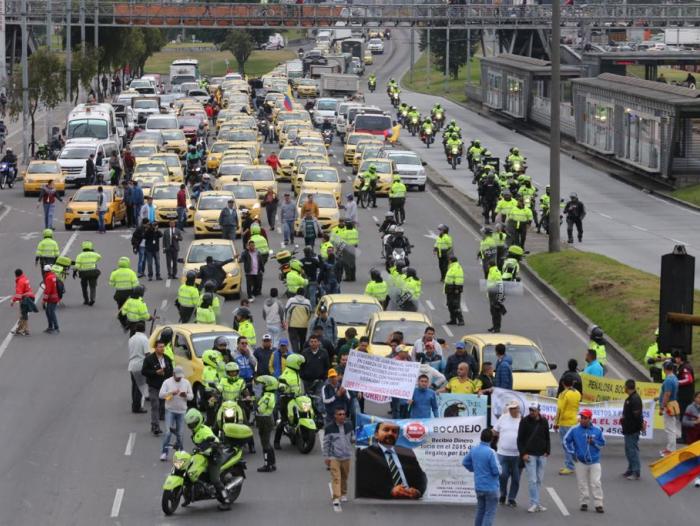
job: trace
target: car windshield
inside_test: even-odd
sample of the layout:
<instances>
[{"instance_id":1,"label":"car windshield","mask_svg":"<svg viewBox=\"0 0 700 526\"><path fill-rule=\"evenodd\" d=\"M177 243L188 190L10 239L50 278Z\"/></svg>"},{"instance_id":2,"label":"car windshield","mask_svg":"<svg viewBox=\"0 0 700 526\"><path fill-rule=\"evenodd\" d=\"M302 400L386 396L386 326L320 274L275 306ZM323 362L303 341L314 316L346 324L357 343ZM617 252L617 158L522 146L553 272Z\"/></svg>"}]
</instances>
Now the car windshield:
<instances>
[{"instance_id":1,"label":"car windshield","mask_svg":"<svg viewBox=\"0 0 700 526\"><path fill-rule=\"evenodd\" d=\"M284 160L290 160L295 158L303 149L301 148L285 148L281 150L279 155L279 159Z\"/></svg>"},{"instance_id":2,"label":"car windshield","mask_svg":"<svg viewBox=\"0 0 700 526\"><path fill-rule=\"evenodd\" d=\"M90 154L94 154L96 149L88 147L83 148L65 148L61 153L59 157L61 159L83 159L87 160Z\"/></svg>"},{"instance_id":3,"label":"car windshield","mask_svg":"<svg viewBox=\"0 0 700 526\"><path fill-rule=\"evenodd\" d=\"M160 186L158 187L154 187L152 191L152 196L155 200L164 199L176 199L179 188L178 186Z\"/></svg>"},{"instance_id":4,"label":"car windshield","mask_svg":"<svg viewBox=\"0 0 700 526\"><path fill-rule=\"evenodd\" d=\"M336 171L331 169L324 170L318 169L311 169L307 171L304 180L306 182L338 182L338 176Z\"/></svg>"},{"instance_id":5,"label":"car windshield","mask_svg":"<svg viewBox=\"0 0 700 526\"><path fill-rule=\"evenodd\" d=\"M152 158L165 162L168 167L181 167L179 159L176 155L166 155L164 156L155 156Z\"/></svg>"},{"instance_id":6,"label":"car windshield","mask_svg":"<svg viewBox=\"0 0 700 526\"><path fill-rule=\"evenodd\" d=\"M300 80L299 81L299 85L308 86L316 86L316 81L312 79L302 79Z\"/></svg>"},{"instance_id":7,"label":"car windshield","mask_svg":"<svg viewBox=\"0 0 700 526\"><path fill-rule=\"evenodd\" d=\"M131 148L132 154L136 157L147 157L157 152L157 147L150 145L133 145Z\"/></svg>"},{"instance_id":8,"label":"car windshield","mask_svg":"<svg viewBox=\"0 0 700 526\"><path fill-rule=\"evenodd\" d=\"M246 165L244 164L230 164L228 163L220 165L218 173L219 176L234 176L240 175L243 169Z\"/></svg>"},{"instance_id":9,"label":"car windshield","mask_svg":"<svg viewBox=\"0 0 700 526\"><path fill-rule=\"evenodd\" d=\"M182 141L186 140L183 132L179 130L169 130L162 132L163 139L167 141L171 140L176 141Z\"/></svg>"},{"instance_id":10,"label":"car windshield","mask_svg":"<svg viewBox=\"0 0 700 526\"><path fill-rule=\"evenodd\" d=\"M428 325L424 321L398 320L376 322L371 343L388 345L389 338L393 332L399 331L403 334L405 343L411 345L423 335L425 329Z\"/></svg>"},{"instance_id":11,"label":"car windshield","mask_svg":"<svg viewBox=\"0 0 700 526\"><path fill-rule=\"evenodd\" d=\"M516 345L505 343L506 349L506 356L512 357L512 363L511 365L513 372L546 372L550 370L549 366L539 350L535 347L530 345ZM484 361L489 361L495 364L496 362L495 345L486 345L483 350Z\"/></svg>"},{"instance_id":12,"label":"car windshield","mask_svg":"<svg viewBox=\"0 0 700 526\"><path fill-rule=\"evenodd\" d=\"M379 115L357 115L354 121L354 125L356 130L384 131L390 129L392 125L390 117Z\"/></svg>"},{"instance_id":13,"label":"car windshield","mask_svg":"<svg viewBox=\"0 0 700 526\"><path fill-rule=\"evenodd\" d=\"M197 97L202 96L207 96L208 98L209 94L205 91L200 89L193 89L195 90L190 90L187 92L187 96L193 96Z\"/></svg>"},{"instance_id":14,"label":"car windshield","mask_svg":"<svg viewBox=\"0 0 700 526\"><path fill-rule=\"evenodd\" d=\"M226 261L234 257L234 253L231 244L198 244L196 245L192 245L187 257L187 263L205 263L207 257L210 256L216 261Z\"/></svg>"},{"instance_id":15,"label":"car windshield","mask_svg":"<svg viewBox=\"0 0 700 526\"><path fill-rule=\"evenodd\" d=\"M158 101L154 99L142 99L140 100L133 101L133 108L138 109L159 109Z\"/></svg>"},{"instance_id":16,"label":"car windshield","mask_svg":"<svg viewBox=\"0 0 700 526\"><path fill-rule=\"evenodd\" d=\"M208 332L206 333L193 335L191 338L195 354L199 357L201 357L205 351L212 349L215 339L220 336L224 336L228 341L228 345L229 349L235 349L237 345L238 334L233 332Z\"/></svg>"},{"instance_id":17,"label":"car windshield","mask_svg":"<svg viewBox=\"0 0 700 526\"><path fill-rule=\"evenodd\" d=\"M317 108L318 110L329 111L335 111L337 107L337 101L333 100L321 100L317 102Z\"/></svg>"},{"instance_id":18,"label":"car windshield","mask_svg":"<svg viewBox=\"0 0 700 526\"><path fill-rule=\"evenodd\" d=\"M390 159L394 161L396 164L417 165L421 164L417 156L410 154L389 154Z\"/></svg>"},{"instance_id":19,"label":"car windshield","mask_svg":"<svg viewBox=\"0 0 700 526\"><path fill-rule=\"evenodd\" d=\"M211 150L210 148L210 153L221 153L231 146L230 144L224 142L220 142L212 145Z\"/></svg>"},{"instance_id":20,"label":"car windshield","mask_svg":"<svg viewBox=\"0 0 700 526\"><path fill-rule=\"evenodd\" d=\"M329 308L329 316L335 319L335 322L340 325L365 326L372 314L381 310L381 306L375 304L361 303L332 303Z\"/></svg>"},{"instance_id":21,"label":"car windshield","mask_svg":"<svg viewBox=\"0 0 700 526\"><path fill-rule=\"evenodd\" d=\"M198 210L220 210L227 206L227 202L232 197L223 195L224 196L208 196L199 198Z\"/></svg>"},{"instance_id":22,"label":"car windshield","mask_svg":"<svg viewBox=\"0 0 700 526\"><path fill-rule=\"evenodd\" d=\"M275 181L274 173L270 167L260 167L258 168L245 168L241 173L241 181Z\"/></svg>"},{"instance_id":23,"label":"car windshield","mask_svg":"<svg viewBox=\"0 0 700 526\"><path fill-rule=\"evenodd\" d=\"M229 191L233 193L236 199L249 199L256 198L257 194L254 187L246 185L228 184L224 186L224 190Z\"/></svg>"},{"instance_id":24,"label":"car windshield","mask_svg":"<svg viewBox=\"0 0 700 526\"><path fill-rule=\"evenodd\" d=\"M92 189L81 189L76 192L73 197L72 202L97 202L98 192L96 188ZM107 202L111 201L111 191L107 190L104 190L104 195Z\"/></svg>"},{"instance_id":25,"label":"car windshield","mask_svg":"<svg viewBox=\"0 0 700 526\"><path fill-rule=\"evenodd\" d=\"M319 208L337 208L337 204L334 196L330 194L313 194L314 201ZM300 207L307 199L307 195L302 195L299 201Z\"/></svg>"},{"instance_id":26,"label":"car windshield","mask_svg":"<svg viewBox=\"0 0 700 526\"><path fill-rule=\"evenodd\" d=\"M167 175L167 168L163 164L157 163L141 163L136 166L134 172L136 173L151 172L155 172L163 175Z\"/></svg>"},{"instance_id":27,"label":"car windshield","mask_svg":"<svg viewBox=\"0 0 700 526\"><path fill-rule=\"evenodd\" d=\"M201 121L199 118L193 117L180 117L176 120L178 120L179 127L198 127Z\"/></svg>"},{"instance_id":28,"label":"car windshield","mask_svg":"<svg viewBox=\"0 0 700 526\"><path fill-rule=\"evenodd\" d=\"M361 173L369 169L370 166L373 165L375 166L377 173L384 174L391 173L391 165L389 162L385 162L373 160L371 161L364 161L360 167L359 172Z\"/></svg>"},{"instance_id":29,"label":"car windshield","mask_svg":"<svg viewBox=\"0 0 700 526\"><path fill-rule=\"evenodd\" d=\"M91 138L104 139L108 139L108 125L107 120L97 119L75 119L70 121L68 125L67 136L68 139L88 137Z\"/></svg>"},{"instance_id":30,"label":"car windshield","mask_svg":"<svg viewBox=\"0 0 700 526\"><path fill-rule=\"evenodd\" d=\"M228 140L235 141L246 142L257 141L257 133L252 130L238 130L234 131L232 130L227 133Z\"/></svg>"},{"instance_id":31,"label":"car windshield","mask_svg":"<svg viewBox=\"0 0 700 526\"><path fill-rule=\"evenodd\" d=\"M60 174L61 170L57 164L51 163L44 164L43 162L39 164L30 164L28 168L28 173L33 174Z\"/></svg>"},{"instance_id":32,"label":"car windshield","mask_svg":"<svg viewBox=\"0 0 700 526\"><path fill-rule=\"evenodd\" d=\"M170 129L174 129L178 127L178 123L175 117L169 118L152 118L147 121L146 125L147 129L157 129L161 130ZM163 133L164 138L166 133Z\"/></svg>"},{"instance_id":33,"label":"car windshield","mask_svg":"<svg viewBox=\"0 0 700 526\"><path fill-rule=\"evenodd\" d=\"M358 142L362 140L366 140L369 136L368 135L360 134L351 134L348 139L347 143L351 145L357 145Z\"/></svg>"}]
</instances>

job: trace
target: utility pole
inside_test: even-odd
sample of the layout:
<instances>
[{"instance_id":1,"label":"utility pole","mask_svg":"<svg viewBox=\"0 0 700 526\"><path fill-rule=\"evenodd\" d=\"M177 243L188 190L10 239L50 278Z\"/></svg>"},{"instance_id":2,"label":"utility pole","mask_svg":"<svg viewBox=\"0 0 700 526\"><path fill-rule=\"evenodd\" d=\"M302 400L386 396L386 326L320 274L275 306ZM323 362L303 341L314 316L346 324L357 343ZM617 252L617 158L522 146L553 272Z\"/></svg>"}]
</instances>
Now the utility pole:
<instances>
[{"instance_id":1,"label":"utility pole","mask_svg":"<svg viewBox=\"0 0 700 526\"><path fill-rule=\"evenodd\" d=\"M84 57L85 51L86 27L85 28L86 20L86 15L85 11L86 9L85 0L80 0L79 9L80 10L79 15L80 32L81 46L81 56L82 54Z\"/></svg>"},{"instance_id":2,"label":"utility pole","mask_svg":"<svg viewBox=\"0 0 700 526\"><path fill-rule=\"evenodd\" d=\"M7 71L6 64L7 66L6 51L6 19L5 15L6 9L6 0L0 0L0 88L5 89L7 88Z\"/></svg>"},{"instance_id":3,"label":"utility pole","mask_svg":"<svg viewBox=\"0 0 700 526\"><path fill-rule=\"evenodd\" d=\"M99 10L98 3L95 1L94 12L94 49L97 54L99 47ZM96 79L96 86L95 93L99 94L100 90L99 59L98 64ZM106 92L104 95L106 99ZM110 80L111 83L111 77Z\"/></svg>"},{"instance_id":4,"label":"utility pole","mask_svg":"<svg viewBox=\"0 0 700 526\"><path fill-rule=\"evenodd\" d=\"M430 44L431 34L431 30L429 26L427 29L427 43L426 54L427 58L426 69L426 87L430 88L431 59L431 48Z\"/></svg>"},{"instance_id":5,"label":"utility pole","mask_svg":"<svg viewBox=\"0 0 700 526\"><path fill-rule=\"evenodd\" d=\"M28 110L29 106L29 80L28 59L27 52L28 48L27 5L27 0L21 0L20 8L21 26L21 37L22 45L21 54L22 76L21 82L22 84L22 103L23 107L22 114L22 161L25 166L29 163L30 158L29 153L29 114ZM2 64L3 69L6 64Z\"/></svg>"},{"instance_id":6,"label":"utility pole","mask_svg":"<svg viewBox=\"0 0 700 526\"><path fill-rule=\"evenodd\" d=\"M53 52L53 22L52 18L53 13L52 6L53 2L49 0L47 2L46 34L47 36L47 48L49 52ZM47 144L50 144L51 140L52 132L52 125L51 112L47 110L46 115L46 130Z\"/></svg>"},{"instance_id":7,"label":"utility pole","mask_svg":"<svg viewBox=\"0 0 700 526\"><path fill-rule=\"evenodd\" d=\"M413 71L415 59L414 55L415 49L415 30L413 26L411 26L410 51L410 68L409 70L410 76L409 76L411 84L413 84Z\"/></svg>"},{"instance_id":8,"label":"utility pole","mask_svg":"<svg viewBox=\"0 0 700 526\"><path fill-rule=\"evenodd\" d=\"M70 103L71 102L72 86L71 84L72 80L72 55L71 38L72 4L72 0L66 0L66 39L65 54L66 76L66 101Z\"/></svg>"},{"instance_id":9,"label":"utility pole","mask_svg":"<svg viewBox=\"0 0 700 526\"><path fill-rule=\"evenodd\" d=\"M550 146L550 202L549 225L549 252L560 252L560 225L559 221L560 207L560 83L560 0L552 0L552 23L550 47L551 51L551 72L550 101L551 129Z\"/></svg>"},{"instance_id":10,"label":"utility pole","mask_svg":"<svg viewBox=\"0 0 700 526\"><path fill-rule=\"evenodd\" d=\"M445 68L444 91L447 92L448 90L448 84L450 72L449 68L450 46L450 37L449 20L448 18L446 33L446 45Z\"/></svg>"}]
</instances>

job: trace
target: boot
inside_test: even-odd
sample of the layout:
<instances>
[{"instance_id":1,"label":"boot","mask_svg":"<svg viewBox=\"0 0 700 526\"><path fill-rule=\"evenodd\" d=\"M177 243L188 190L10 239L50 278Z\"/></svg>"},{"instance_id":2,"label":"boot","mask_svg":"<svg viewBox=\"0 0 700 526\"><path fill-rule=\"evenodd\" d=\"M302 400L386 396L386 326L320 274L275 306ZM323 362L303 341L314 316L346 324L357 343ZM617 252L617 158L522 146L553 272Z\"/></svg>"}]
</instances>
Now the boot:
<instances>
[{"instance_id":1,"label":"boot","mask_svg":"<svg viewBox=\"0 0 700 526\"><path fill-rule=\"evenodd\" d=\"M269 458L269 462L271 469L272 472L276 471L276 457L274 449L270 449L268 450Z\"/></svg>"},{"instance_id":2,"label":"boot","mask_svg":"<svg viewBox=\"0 0 700 526\"><path fill-rule=\"evenodd\" d=\"M273 463L271 458L274 458L274 450L264 450L263 453L265 465L257 469L258 472L270 472L274 471Z\"/></svg>"},{"instance_id":3,"label":"boot","mask_svg":"<svg viewBox=\"0 0 700 526\"><path fill-rule=\"evenodd\" d=\"M222 485L221 489L217 488L217 496L216 496L219 501L218 510L225 511L230 510L231 504L229 498L228 492Z\"/></svg>"},{"instance_id":4,"label":"boot","mask_svg":"<svg viewBox=\"0 0 700 526\"><path fill-rule=\"evenodd\" d=\"M457 324L458 326L462 326L465 324L463 316L460 311L457 317Z\"/></svg>"}]
</instances>

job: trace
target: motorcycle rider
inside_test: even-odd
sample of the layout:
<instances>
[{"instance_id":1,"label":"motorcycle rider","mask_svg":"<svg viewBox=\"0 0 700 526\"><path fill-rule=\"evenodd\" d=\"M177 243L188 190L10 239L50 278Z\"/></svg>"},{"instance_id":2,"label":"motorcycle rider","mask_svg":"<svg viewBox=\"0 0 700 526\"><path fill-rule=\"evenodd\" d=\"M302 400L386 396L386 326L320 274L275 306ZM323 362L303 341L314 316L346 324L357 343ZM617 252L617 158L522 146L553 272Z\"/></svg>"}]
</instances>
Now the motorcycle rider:
<instances>
[{"instance_id":1,"label":"motorcycle rider","mask_svg":"<svg viewBox=\"0 0 700 526\"><path fill-rule=\"evenodd\" d=\"M386 242L386 257L390 267L394 264L391 260L393 251L397 249L403 249L406 255L410 254L411 245L408 239L404 234L404 229L401 227L396 227L393 234L389 236Z\"/></svg>"},{"instance_id":2,"label":"motorcycle rider","mask_svg":"<svg viewBox=\"0 0 700 526\"><path fill-rule=\"evenodd\" d=\"M381 272L377 269L373 267L370 271L370 279L365 288L365 295L373 297L379 301L384 309L387 309L389 298L388 291L389 293L388 284L382 279Z\"/></svg>"},{"instance_id":3,"label":"motorcycle rider","mask_svg":"<svg viewBox=\"0 0 700 526\"><path fill-rule=\"evenodd\" d=\"M502 268L502 277L503 281L520 281L519 271L520 267L519 263L524 255L524 250L520 247L516 245L513 245L508 248L508 257L504 260Z\"/></svg>"},{"instance_id":4,"label":"motorcycle rider","mask_svg":"<svg viewBox=\"0 0 700 526\"><path fill-rule=\"evenodd\" d=\"M516 162L520 164L520 170L524 170L524 163L525 159L520 153L518 147L514 147L510 149L510 153L506 159L505 165L507 170L510 172Z\"/></svg>"},{"instance_id":5,"label":"motorcycle rider","mask_svg":"<svg viewBox=\"0 0 700 526\"><path fill-rule=\"evenodd\" d=\"M496 208L501 191L500 185L496 180L495 175L491 170L481 182L481 186L480 190L482 206L482 214L487 225L496 220Z\"/></svg>"},{"instance_id":6,"label":"motorcycle rider","mask_svg":"<svg viewBox=\"0 0 700 526\"><path fill-rule=\"evenodd\" d=\"M216 493L216 497L219 502L219 509L224 510L230 509L231 503L226 489L220 479L220 463L222 458L219 440L210 427L205 424L201 412L196 409L190 408L185 415L185 423L192 433L192 442L201 454L208 458L207 468L207 472L210 483L214 486Z\"/></svg>"},{"instance_id":7,"label":"motorcycle rider","mask_svg":"<svg viewBox=\"0 0 700 526\"><path fill-rule=\"evenodd\" d=\"M274 418L273 414L276 406L276 395L279 385L278 380L273 376L267 375L263 375L255 378L255 383L261 384L263 388L263 392L260 397L256 400L256 426L258 429L265 465L258 468L257 472L276 472L275 452L270 443L270 437L274 429Z\"/></svg>"},{"instance_id":8,"label":"motorcycle rider","mask_svg":"<svg viewBox=\"0 0 700 526\"><path fill-rule=\"evenodd\" d=\"M287 407L291 399L303 394L304 390L302 381L299 375L299 371L305 362L305 358L300 354L292 354L287 357L285 367L278 379L280 396L279 400L278 413L279 418L274 438L274 449L281 449L280 441L286 424L288 420Z\"/></svg>"},{"instance_id":9,"label":"motorcycle rider","mask_svg":"<svg viewBox=\"0 0 700 526\"><path fill-rule=\"evenodd\" d=\"M405 203L407 190L406 186L402 181L400 175L396 174L393 177L393 181L389 193L390 210L394 213L398 225L402 225L405 220Z\"/></svg>"},{"instance_id":10,"label":"motorcycle rider","mask_svg":"<svg viewBox=\"0 0 700 526\"><path fill-rule=\"evenodd\" d=\"M383 234L387 234L390 226L396 226L396 222L394 214L390 211L385 213L384 221L378 228L379 232Z\"/></svg>"},{"instance_id":11,"label":"motorcycle rider","mask_svg":"<svg viewBox=\"0 0 700 526\"><path fill-rule=\"evenodd\" d=\"M398 121L402 126L406 126L406 121L410 108L408 104L403 101L399 106L397 113L397 117Z\"/></svg>"},{"instance_id":12,"label":"motorcycle rider","mask_svg":"<svg viewBox=\"0 0 700 526\"><path fill-rule=\"evenodd\" d=\"M410 131L414 134L418 129L418 125L420 122L420 113L415 106L411 106L407 115L408 125Z\"/></svg>"},{"instance_id":13,"label":"motorcycle rider","mask_svg":"<svg viewBox=\"0 0 700 526\"><path fill-rule=\"evenodd\" d=\"M232 401L237 402L242 398L249 395L247 389L245 380L239 376L240 367L234 360L225 364L224 369L224 376L220 378L217 384L217 390L221 393L222 401Z\"/></svg>"},{"instance_id":14,"label":"motorcycle rider","mask_svg":"<svg viewBox=\"0 0 700 526\"><path fill-rule=\"evenodd\" d=\"M218 384L223 376L225 364L221 353L217 348L206 350L202 355L203 368L202 373L202 381L206 388L210 388L210 383ZM220 392L222 390L217 388Z\"/></svg>"},{"instance_id":15,"label":"motorcycle rider","mask_svg":"<svg viewBox=\"0 0 700 526\"><path fill-rule=\"evenodd\" d=\"M187 177L190 178L192 177L192 170L201 165L202 160L201 157L201 153L196 147L196 146L191 144L188 148L188 152L185 157L187 172Z\"/></svg>"},{"instance_id":16,"label":"motorcycle rider","mask_svg":"<svg viewBox=\"0 0 700 526\"><path fill-rule=\"evenodd\" d=\"M361 176L363 182L363 186L367 186L369 190L369 195L368 202L371 202L373 208L376 208L376 192L377 182L379 178L379 175L376 170L376 166L371 163L367 170Z\"/></svg>"},{"instance_id":17,"label":"motorcycle rider","mask_svg":"<svg viewBox=\"0 0 700 526\"><path fill-rule=\"evenodd\" d=\"M368 89L373 93L376 88L377 80L374 72L373 72L369 75L368 80Z\"/></svg>"},{"instance_id":18,"label":"motorcycle rider","mask_svg":"<svg viewBox=\"0 0 700 526\"><path fill-rule=\"evenodd\" d=\"M547 234L549 231L549 217L551 201L550 192L550 187L548 184L545 188L545 193L539 198L540 210L540 214L538 219L536 222L537 233L541 233L541 228L544 227Z\"/></svg>"},{"instance_id":19,"label":"motorcycle rider","mask_svg":"<svg viewBox=\"0 0 700 526\"><path fill-rule=\"evenodd\" d=\"M425 117L421 124L420 130L421 140L425 142L427 139L428 131L429 129L432 135L434 124L430 117Z\"/></svg>"},{"instance_id":20,"label":"motorcycle rider","mask_svg":"<svg viewBox=\"0 0 700 526\"><path fill-rule=\"evenodd\" d=\"M454 147L457 147L458 152L457 155L458 162L461 161L463 142L457 133L451 133L448 138L445 144L445 148L448 159L451 159L452 151Z\"/></svg>"},{"instance_id":21,"label":"motorcycle rider","mask_svg":"<svg viewBox=\"0 0 700 526\"><path fill-rule=\"evenodd\" d=\"M444 111L440 103L439 102L434 104L433 108L431 110L431 117L435 119L437 114L442 114L444 117Z\"/></svg>"},{"instance_id":22,"label":"motorcycle rider","mask_svg":"<svg viewBox=\"0 0 700 526\"><path fill-rule=\"evenodd\" d=\"M201 181L195 183L192 187L192 199L197 200L202 192L208 191L212 191L214 188L210 181L210 176L208 173L204 173L201 177Z\"/></svg>"},{"instance_id":23,"label":"motorcycle rider","mask_svg":"<svg viewBox=\"0 0 700 526\"><path fill-rule=\"evenodd\" d=\"M479 139L475 139L471 144L471 145L467 152L467 158L470 171L473 170L473 162L474 158L482 155L486 150L486 148L482 146Z\"/></svg>"}]
</instances>

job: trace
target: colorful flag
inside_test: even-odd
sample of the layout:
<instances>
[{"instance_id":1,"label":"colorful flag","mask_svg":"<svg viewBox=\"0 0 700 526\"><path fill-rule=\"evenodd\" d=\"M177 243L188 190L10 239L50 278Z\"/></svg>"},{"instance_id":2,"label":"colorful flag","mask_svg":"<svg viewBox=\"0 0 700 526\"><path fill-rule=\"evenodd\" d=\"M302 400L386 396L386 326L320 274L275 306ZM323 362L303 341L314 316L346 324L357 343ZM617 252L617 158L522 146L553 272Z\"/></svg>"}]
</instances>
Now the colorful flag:
<instances>
[{"instance_id":1,"label":"colorful flag","mask_svg":"<svg viewBox=\"0 0 700 526\"><path fill-rule=\"evenodd\" d=\"M655 462L650 465L651 474L659 484L664 492L671 496L680 491L694 479L700 475L700 441L696 441L688 447L678 450Z\"/></svg>"},{"instance_id":2,"label":"colorful flag","mask_svg":"<svg viewBox=\"0 0 700 526\"><path fill-rule=\"evenodd\" d=\"M284 102L284 106L285 110L290 111L293 109L292 104L292 102L288 95L285 95Z\"/></svg>"}]
</instances>

